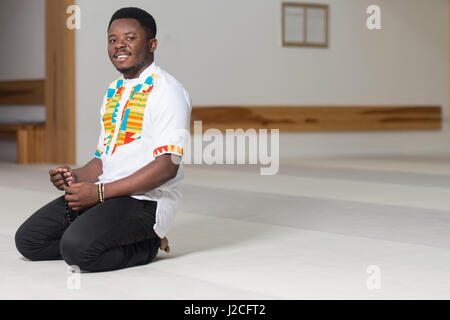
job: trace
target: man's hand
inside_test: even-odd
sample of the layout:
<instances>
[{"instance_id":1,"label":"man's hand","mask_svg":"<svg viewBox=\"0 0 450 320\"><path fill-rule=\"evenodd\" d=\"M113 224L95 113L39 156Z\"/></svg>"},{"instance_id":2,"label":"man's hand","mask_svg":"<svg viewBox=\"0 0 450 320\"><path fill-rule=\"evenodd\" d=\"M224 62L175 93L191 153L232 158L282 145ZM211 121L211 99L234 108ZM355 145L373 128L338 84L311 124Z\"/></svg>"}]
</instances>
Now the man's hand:
<instances>
[{"instance_id":1,"label":"man's hand","mask_svg":"<svg viewBox=\"0 0 450 320\"><path fill-rule=\"evenodd\" d=\"M73 210L78 211L87 208L91 207L99 202L98 191L98 187L96 184L85 182L78 183L73 183L68 187L64 186L64 189L66 192L65 200L68 201L68 204Z\"/></svg>"},{"instance_id":2,"label":"man's hand","mask_svg":"<svg viewBox=\"0 0 450 320\"><path fill-rule=\"evenodd\" d=\"M67 181L69 185L70 185L76 182L74 175L72 173L72 169L68 166L60 166L62 167L54 168L49 170L50 180L56 188L60 190L64 190L64 182L61 176L60 172L62 172L66 178Z\"/></svg>"}]
</instances>

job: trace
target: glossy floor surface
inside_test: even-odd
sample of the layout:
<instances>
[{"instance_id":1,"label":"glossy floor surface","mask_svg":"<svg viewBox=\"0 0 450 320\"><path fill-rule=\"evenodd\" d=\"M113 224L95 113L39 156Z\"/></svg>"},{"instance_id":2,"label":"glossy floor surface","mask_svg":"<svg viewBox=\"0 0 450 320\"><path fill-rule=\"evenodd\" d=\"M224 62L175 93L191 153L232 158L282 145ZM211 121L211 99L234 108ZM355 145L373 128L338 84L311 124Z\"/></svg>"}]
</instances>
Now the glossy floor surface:
<instances>
[{"instance_id":1,"label":"glossy floor surface","mask_svg":"<svg viewBox=\"0 0 450 320\"><path fill-rule=\"evenodd\" d=\"M431 156L294 159L281 161L278 174L271 176L260 175L259 167L247 165L211 166L185 165L184 199L172 228L168 235L171 253L160 251L156 259L148 265L110 272L71 274L65 261L32 262L23 258L15 248L14 235L17 228L33 211L61 194L48 181L48 165L19 165L0 162L0 298L5 299L378 299L450 299L450 156Z\"/></svg>"}]
</instances>

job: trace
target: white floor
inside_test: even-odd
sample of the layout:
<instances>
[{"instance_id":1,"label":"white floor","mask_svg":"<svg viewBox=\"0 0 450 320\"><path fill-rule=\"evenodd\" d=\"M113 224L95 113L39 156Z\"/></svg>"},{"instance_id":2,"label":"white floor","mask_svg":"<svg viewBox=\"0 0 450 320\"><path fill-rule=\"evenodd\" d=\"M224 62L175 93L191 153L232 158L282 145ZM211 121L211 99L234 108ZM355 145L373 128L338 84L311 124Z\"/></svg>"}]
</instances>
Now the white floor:
<instances>
[{"instance_id":1,"label":"white floor","mask_svg":"<svg viewBox=\"0 0 450 320\"><path fill-rule=\"evenodd\" d=\"M34 211L60 194L48 181L48 166L21 166L9 163L0 163L0 299L335 299L450 299L450 156L418 157L385 157L288 160L281 163L279 175L261 176L256 166L185 166L184 201L169 236L171 254L160 251L155 261L148 265L110 272L72 274L64 261L29 262L15 250L14 234L19 225ZM368 288L378 280L380 289Z\"/></svg>"}]
</instances>

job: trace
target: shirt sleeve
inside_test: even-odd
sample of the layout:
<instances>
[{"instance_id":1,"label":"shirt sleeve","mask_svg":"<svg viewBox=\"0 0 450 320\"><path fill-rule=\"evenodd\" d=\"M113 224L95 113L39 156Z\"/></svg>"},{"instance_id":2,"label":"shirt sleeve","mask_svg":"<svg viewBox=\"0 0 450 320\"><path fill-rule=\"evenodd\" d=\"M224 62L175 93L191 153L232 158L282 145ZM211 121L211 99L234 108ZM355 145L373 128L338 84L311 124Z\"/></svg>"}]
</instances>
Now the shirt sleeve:
<instances>
[{"instance_id":1,"label":"shirt sleeve","mask_svg":"<svg viewBox=\"0 0 450 320\"><path fill-rule=\"evenodd\" d=\"M187 91L182 86L178 85L167 88L162 96L157 108L152 109L152 134L154 142L153 147L153 154L154 158L164 154L170 153L182 156L186 141L189 135L191 108L191 100Z\"/></svg>"},{"instance_id":2,"label":"shirt sleeve","mask_svg":"<svg viewBox=\"0 0 450 320\"><path fill-rule=\"evenodd\" d=\"M104 139L105 135L105 130L103 120L103 116L105 111L106 105L106 93L103 99L103 103L100 109L100 125L101 125L99 138L98 141L96 150L94 154L95 157L101 159L103 158L105 149Z\"/></svg>"}]
</instances>

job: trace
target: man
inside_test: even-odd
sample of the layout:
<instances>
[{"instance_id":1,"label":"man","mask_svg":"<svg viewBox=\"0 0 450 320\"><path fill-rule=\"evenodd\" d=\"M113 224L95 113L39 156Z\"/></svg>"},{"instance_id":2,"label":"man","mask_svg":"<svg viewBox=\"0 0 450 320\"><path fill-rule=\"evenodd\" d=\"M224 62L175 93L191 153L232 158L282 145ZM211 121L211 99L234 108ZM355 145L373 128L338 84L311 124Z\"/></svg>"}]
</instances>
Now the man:
<instances>
[{"instance_id":1,"label":"man","mask_svg":"<svg viewBox=\"0 0 450 320\"><path fill-rule=\"evenodd\" d=\"M155 257L159 249L169 251L166 235L175 216L175 211L181 198L178 183L182 177L181 158L189 124L191 105L189 94L177 80L154 64L154 53L157 46L155 21L149 13L137 8L122 8L113 14L108 27L108 52L111 62L123 76L111 83L104 97L101 109L101 132L94 158L82 168L74 169L66 166L49 170L50 179L54 186L66 193L38 210L23 223L17 231L15 238L17 248L22 255L31 260L46 260L63 259L70 265L74 265L85 271L106 271L150 263Z\"/></svg>"}]
</instances>

